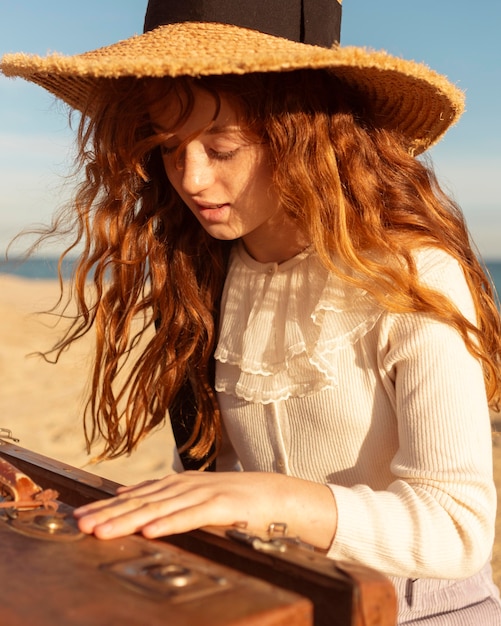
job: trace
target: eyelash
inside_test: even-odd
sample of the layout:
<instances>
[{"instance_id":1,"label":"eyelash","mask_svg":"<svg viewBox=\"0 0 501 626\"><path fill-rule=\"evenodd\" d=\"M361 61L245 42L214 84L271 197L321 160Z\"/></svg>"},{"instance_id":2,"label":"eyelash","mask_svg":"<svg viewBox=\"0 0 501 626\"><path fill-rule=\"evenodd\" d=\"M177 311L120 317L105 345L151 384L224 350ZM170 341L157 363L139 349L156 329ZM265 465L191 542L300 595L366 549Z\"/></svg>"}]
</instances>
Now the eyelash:
<instances>
[{"instance_id":1,"label":"eyelash","mask_svg":"<svg viewBox=\"0 0 501 626\"><path fill-rule=\"evenodd\" d=\"M223 152L219 152L217 151L211 150L212 156L217 160L223 161L232 159L236 154L238 151L238 149L235 149L235 150Z\"/></svg>"},{"instance_id":2,"label":"eyelash","mask_svg":"<svg viewBox=\"0 0 501 626\"><path fill-rule=\"evenodd\" d=\"M209 149L210 156L216 160L222 161L231 160L235 156L238 151L238 148L230 151L222 152L211 149ZM161 146L161 151L162 155L167 157L171 156L176 153L177 147L170 148L165 146Z\"/></svg>"}]
</instances>

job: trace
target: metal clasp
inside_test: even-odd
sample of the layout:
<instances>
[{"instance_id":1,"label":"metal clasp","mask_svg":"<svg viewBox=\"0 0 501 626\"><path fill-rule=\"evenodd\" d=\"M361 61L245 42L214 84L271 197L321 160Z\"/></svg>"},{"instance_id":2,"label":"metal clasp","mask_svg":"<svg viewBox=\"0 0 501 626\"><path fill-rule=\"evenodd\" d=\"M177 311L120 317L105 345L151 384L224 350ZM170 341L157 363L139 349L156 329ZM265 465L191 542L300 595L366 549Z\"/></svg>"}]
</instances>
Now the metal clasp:
<instances>
[{"instance_id":1,"label":"metal clasp","mask_svg":"<svg viewBox=\"0 0 501 626\"><path fill-rule=\"evenodd\" d=\"M229 538L239 542L250 546L255 550L265 552L276 552L283 553L293 546L300 547L310 550L315 550L314 546L303 541L298 537L288 537L288 524L281 522L273 522L268 526L267 533L267 537L264 538L258 535L247 532L245 523L238 523L235 528L228 529L225 534Z\"/></svg>"},{"instance_id":2,"label":"metal clasp","mask_svg":"<svg viewBox=\"0 0 501 626\"><path fill-rule=\"evenodd\" d=\"M134 559L107 564L103 564L101 568L139 591L151 593L165 597L178 602L189 601L230 589L232 585L225 576L214 574L211 569L203 566L180 562L167 553L155 552Z\"/></svg>"},{"instance_id":3,"label":"metal clasp","mask_svg":"<svg viewBox=\"0 0 501 626\"><path fill-rule=\"evenodd\" d=\"M61 504L66 512L56 512L48 510L38 509L27 511L20 511L9 509L4 509L4 513L8 524L12 529L22 534L41 539L60 542L69 542L84 538L84 535L78 528L69 508Z\"/></svg>"},{"instance_id":4,"label":"metal clasp","mask_svg":"<svg viewBox=\"0 0 501 626\"><path fill-rule=\"evenodd\" d=\"M16 443L20 441L19 439L14 437L12 431L9 429L0 427L0 439L8 439Z\"/></svg>"},{"instance_id":5,"label":"metal clasp","mask_svg":"<svg viewBox=\"0 0 501 626\"><path fill-rule=\"evenodd\" d=\"M241 543L248 545L257 551L266 552L284 552L287 550L287 546L282 539L272 539L274 538L264 539L258 535L254 535L242 530L235 528L227 530L225 534L229 538Z\"/></svg>"}]
</instances>

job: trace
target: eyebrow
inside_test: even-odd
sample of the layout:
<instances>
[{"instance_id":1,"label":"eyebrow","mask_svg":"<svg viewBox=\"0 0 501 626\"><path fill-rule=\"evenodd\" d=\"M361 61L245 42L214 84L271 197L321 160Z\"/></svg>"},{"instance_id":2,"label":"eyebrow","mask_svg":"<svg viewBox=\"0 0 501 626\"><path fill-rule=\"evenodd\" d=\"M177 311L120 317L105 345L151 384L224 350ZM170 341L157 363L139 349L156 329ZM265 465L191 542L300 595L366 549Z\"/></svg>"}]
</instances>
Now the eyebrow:
<instances>
[{"instance_id":1,"label":"eyebrow","mask_svg":"<svg viewBox=\"0 0 501 626\"><path fill-rule=\"evenodd\" d=\"M217 124L211 126L204 131L201 131L213 135L222 134L226 132L234 132L239 130L237 126L233 125L215 125ZM170 132L158 124L152 123L152 127L155 132L161 134ZM175 132L171 134L174 136Z\"/></svg>"},{"instance_id":2,"label":"eyebrow","mask_svg":"<svg viewBox=\"0 0 501 626\"><path fill-rule=\"evenodd\" d=\"M235 125L214 125L210 127L205 131L209 134L221 134L227 132L234 132L238 130L240 130L240 128Z\"/></svg>"}]
</instances>

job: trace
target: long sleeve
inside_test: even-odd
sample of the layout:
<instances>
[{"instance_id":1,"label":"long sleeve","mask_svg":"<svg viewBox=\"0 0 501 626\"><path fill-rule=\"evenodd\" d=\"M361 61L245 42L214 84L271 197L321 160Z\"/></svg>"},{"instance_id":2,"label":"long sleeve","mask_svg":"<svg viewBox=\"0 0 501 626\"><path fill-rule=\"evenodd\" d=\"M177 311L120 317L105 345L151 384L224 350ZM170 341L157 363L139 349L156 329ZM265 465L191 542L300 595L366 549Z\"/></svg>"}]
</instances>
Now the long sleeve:
<instances>
[{"instance_id":1,"label":"long sleeve","mask_svg":"<svg viewBox=\"0 0 501 626\"><path fill-rule=\"evenodd\" d=\"M384 490L373 490L367 485L331 486L339 508L339 521L335 540L329 552L333 558L355 560L371 565L396 576L454 578L467 576L478 570L488 559L493 541L496 496L492 476L491 439L489 416L481 365L470 355L458 331L427 316L415 315L387 315L379 328L378 364L380 376L396 412L398 435L398 448L389 468L394 479ZM431 267L423 268L425 281L448 294L468 317L473 318L471 297L459 267L445 255L436 253Z\"/></svg>"}]
</instances>

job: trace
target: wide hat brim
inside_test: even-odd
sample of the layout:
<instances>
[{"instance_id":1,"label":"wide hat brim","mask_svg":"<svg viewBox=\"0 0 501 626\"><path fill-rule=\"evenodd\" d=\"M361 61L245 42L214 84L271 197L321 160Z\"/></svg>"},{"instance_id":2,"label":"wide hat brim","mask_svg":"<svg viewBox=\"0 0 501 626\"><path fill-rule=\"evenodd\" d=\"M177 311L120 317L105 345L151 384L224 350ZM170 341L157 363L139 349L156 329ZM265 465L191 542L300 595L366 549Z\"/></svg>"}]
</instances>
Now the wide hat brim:
<instances>
[{"instance_id":1,"label":"wide hat brim","mask_svg":"<svg viewBox=\"0 0 501 626\"><path fill-rule=\"evenodd\" d=\"M0 63L0 69L6 76L23 78L41 86L79 111L85 107L100 80L128 77L198 76L260 72L281 72L302 69L325 69L370 100L376 111L382 126L397 129L407 138L410 149L417 155L438 141L452 124L456 123L464 109L464 94L446 78L422 64L392 56L382 51L373 51L362 48L337 46L330 49L297 42L229 24L185 22L166 25L108 46L75 56L52 54L45 57L20 53L4 55Z\"/></svg>"}]
</instances>

